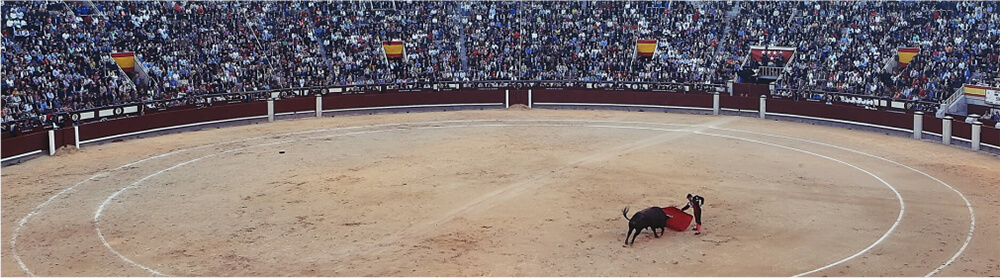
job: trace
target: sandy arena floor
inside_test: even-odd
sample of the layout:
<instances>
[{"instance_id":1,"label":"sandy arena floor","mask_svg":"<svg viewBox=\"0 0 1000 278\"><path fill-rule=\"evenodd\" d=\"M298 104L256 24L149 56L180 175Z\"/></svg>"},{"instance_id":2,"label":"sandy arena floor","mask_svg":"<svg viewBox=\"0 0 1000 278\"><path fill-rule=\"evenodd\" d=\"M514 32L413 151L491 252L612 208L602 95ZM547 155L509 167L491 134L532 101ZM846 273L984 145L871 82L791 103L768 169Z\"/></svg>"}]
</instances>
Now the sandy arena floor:
<instances>
[{"instance_id":1,"label":"sandy arena floor","mask_svg":"<svg viewBox=\"0 0 1000 278\"><path fill-rule=\"evenodd\" d=\"M864 131L738 117L605 111L497 110L376 115L294 120L191 132L63 150L55 157L42 157L2 169L2 276L60 276L263 276L700 276L785 276L803 274L811 276L1000 276L1000 158L955 147ZM687 192L705 196L704 235L669 231L658 239L646 229L632 247L622 247L628 223L621 216L622 207L631 206L633 212L649 206L683 205Z\"/></svg>"}]
</instances>

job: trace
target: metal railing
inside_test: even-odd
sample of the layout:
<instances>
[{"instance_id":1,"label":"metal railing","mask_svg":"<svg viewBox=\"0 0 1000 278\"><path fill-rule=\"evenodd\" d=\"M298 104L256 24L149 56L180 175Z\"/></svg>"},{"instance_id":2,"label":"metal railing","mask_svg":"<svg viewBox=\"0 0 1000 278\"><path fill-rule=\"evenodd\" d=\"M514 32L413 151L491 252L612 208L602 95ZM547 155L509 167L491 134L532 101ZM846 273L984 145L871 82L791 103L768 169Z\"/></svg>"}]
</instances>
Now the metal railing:
<instances>
[{"instance_id":1,"label":"metal railing","mask_svg":"<svg viewBox=\"0 0 1000 278\"><path fill-rule=\"evenodd\" d=\"M784 69L784 67L762 66L759 67L758 76L761 77L779 77Z\"/></svg>"}]
</instances>

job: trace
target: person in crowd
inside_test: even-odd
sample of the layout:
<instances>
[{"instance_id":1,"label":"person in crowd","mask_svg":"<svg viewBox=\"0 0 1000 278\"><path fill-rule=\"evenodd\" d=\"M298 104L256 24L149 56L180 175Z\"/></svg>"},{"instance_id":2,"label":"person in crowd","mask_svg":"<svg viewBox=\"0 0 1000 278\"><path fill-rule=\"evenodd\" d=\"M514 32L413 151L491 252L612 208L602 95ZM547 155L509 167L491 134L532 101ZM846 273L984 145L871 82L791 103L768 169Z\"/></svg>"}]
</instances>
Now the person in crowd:
<instances>
[{"instance_id":1,"label":"person in crowd","mask_svg":"<svg viewBox=\"0 0 1000 278\"><path fill-rule=\"evenodd\" d=\"M965 83L1000 85L1000 3L993 1L864 1L860 2L740 1L671 2L579 1L552 2L490 1L424 1L402 2L366 1L284 1L194 2L189 1L81 2L9 1L0 4L2 36L2 123L33 122L45 115L131 103L170 100L156 105L187 105L192 96L291 88L456 81L539 80L558 82L644 82L690 84L727 84L741 71L767 65L786 69L776 85L783 90L799 91L794 96L831 92L929 102L942 102ZM748 58L750 46L783 46L797 49L793 58L769 55L760 61ZM143 74L122 72L109 54L132 51ZM920 51L909 64L893 66L898 47L918 47ZM381 43L395 40L404 42L405 52L402 58L386 58ZM638 39L658 40L654 57L637 57L635 47ZM915 105L932 113L935 105Z\"/></svg>"}]
</instances>

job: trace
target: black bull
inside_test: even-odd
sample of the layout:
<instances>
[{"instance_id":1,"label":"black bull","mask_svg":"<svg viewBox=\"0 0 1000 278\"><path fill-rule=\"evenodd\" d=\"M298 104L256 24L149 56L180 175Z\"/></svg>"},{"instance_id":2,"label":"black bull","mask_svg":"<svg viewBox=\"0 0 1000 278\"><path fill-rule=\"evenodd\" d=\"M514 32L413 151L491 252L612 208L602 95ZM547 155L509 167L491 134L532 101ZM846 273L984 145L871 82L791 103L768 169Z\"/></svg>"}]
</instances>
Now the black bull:
<instances>
[{"instance_id":1,"label":"black bull","mask_svg":"<svg viewBox=\"0 0 1000 278\"><path fill-rule=\"evenodd\" d=\"M655 237L657 238L664 233L667 220L670 216L665 214L662 208L653 206L635 213L632 218L628 218L627 213L629 208L625 207L622 212L624 217L629 221L629 230L625 240L625 245L630 245L634 243L635 239L642 230L649 227L653 232ZM655 228L660 228L661 230L658 235ZM630 244L629 240L629 236L633 237ZM633 229L635 232L633 235Z\"/></svg>"}]
</instances>

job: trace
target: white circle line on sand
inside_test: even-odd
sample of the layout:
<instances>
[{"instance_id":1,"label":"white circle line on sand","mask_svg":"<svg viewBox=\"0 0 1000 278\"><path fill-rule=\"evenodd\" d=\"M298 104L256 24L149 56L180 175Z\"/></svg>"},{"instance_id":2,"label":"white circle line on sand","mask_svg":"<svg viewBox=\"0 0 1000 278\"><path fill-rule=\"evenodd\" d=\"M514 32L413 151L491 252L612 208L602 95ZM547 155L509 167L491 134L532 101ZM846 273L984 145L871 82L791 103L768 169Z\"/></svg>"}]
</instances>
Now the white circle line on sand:
<instances>
[{"instance_id":1,"label":"white circle line on sand","mask_svg":"<svg viewBox=\"0 0 1000 278\"><path fill-rule=\"evenodd\" d=\"M725 128L713 128L715 129L738 132L774 137L811 143L839 149L879 159L905 168L918 173L931 179L957 193L963 200L969 212L970 218L970 227L965 241L956 253L947 261L924 276L929 277L935 275L941 270L955 261L964 251L968 246L973 236L975 225L975 214L970 201L966 198L964 194L955 188L937 178L917 169L886 158L866 153L843 147L815 141L793 137L782 136L749 131Z\"/></svg>"},{"instance_id":2,"label":"white circle line on sand","mask_svg":"<svg viewBox=\"0 0 1000 278\"><path fill-rule=\"evenodd\" d=\"M398 123L365 125L342 127L319 129L253 137L209 144L175 150L170 152L141 159L112 169L99 172L86 179L75 184L55 194L45 201L37 206L19 220L18 225L12 233L11 244L11 253L21 270L29 276L36 276L22 260L17 250L16 243L22 229L39 211L64 194L73 191L76 187L100 177L108 175L112 172L153 160L174 155L180 153L220 145L238 143L268 138L334 131L366 128L396 126L427 124L435 124L463 122L495 122L499 119L484 119L482 120L452 120Z\"/></svg>"},{"instance_id":3,"label":"white circle line on sand","mask_svg":"<svg viewBox=\"0 0 1000 278\"><path fill-rule=\"evenodd\" d=\"M900 166L920 174L942 185L955 192L964 201L970 216L970 227L965 240L963 244L951 258L924 276L928 277L932 276L951 264L961 256L970 244L974 234L976 218L973 207L968 199L962 192L945 182L931 175L912 167L890 159L864 152L844 147L812 140L801 138L779 135L758 132L736 129L717 127L709 127L713 129L729 131L792 140L834 148L874 158ZM600 120L588 121L591 122L614 123L625 124L639 124L656 125L679 126L694 126L686 124L659 123L651 122L625 121ZM588 120L559 119L545 120L547 121L560 122L580 122Z\"/></svg>"},{"instance_id":4,"label":"white circle line on sand","mask_svg":"<svg viewBox=\"0 0 1000 278\"><path fill-rule=\"evenodd\" d=\"M886 232L877 240L867 247L850 256L822 267L795 275L792 277L799 277L821 271L840 264L855 258L867 252L885 240L898 226L901 221L905 211L905 203L900 193L890 184L876 175L866 170L854 165L831 157L803 150L778 144L750 139L741 139L742 137L731 136L727 135L712 134L711 136L717 136L725 138L737 139L783 148L791 149L821 157L849 166L865 173L875 178L891 189L896 196L900 205L900 209L896 220Z\"/></svg>"},{"instance_id":5,"label":"white circle line on sand","mask_svg":"<svg viewBox=\"0 0 1000 278\"><path fill-rule=\"evenodd\" d=\"M159 276L171 276L164 273L138 263L130 259L119 252L111 246L104 236L99 224L103 211L110 202L116 197L127 190L138 187L144 181L171 170L211 157L250 148L288 143L293 142L348 136L399 131L427 129L457 128L470 127L503 127L512 125L482 124L476 125L448 126L435 126L415 128L411 129L405 128L381 130L354 132L342 134L327 135L314 137L290 139L274 142L243 147L232 149L211 154L176 164L170 167L147 176L135 182L131 185L123 188L115 192L105 199L95 212L94 219L95 231L103 245L125 262ZM415 123L401 124L379 125L380 126L392 126L411 125ZM487 121L475 120L470 122L489 122ZM443 122L424 122L434 124ZM564 125L549 125L552 126L566 126ZM265 137L256 137L259 138L267 138Z\"/></svg>"},{"instance_id":6,"label":"white circle line on sand","mask_svg":"<svg viewBox=\"0 0 1000 278\"><path fill-rule=\"evenodd\" d=\"M292 139L234 149L208 155L192 160L178 164L146 177L129 186L122 189L109 196L95 212L95 230L105 246L124 260L134 265L157 275L165 275L160 272L137 263L122 255L105 241L98 224L101 213L107 204L116 196L128 189L136 187L143 181L165 172L203 159L221 154L253 147L281 144L290 142L335 137L395 131L446 128L475 127L535 126L546 126L555 127L559 126L574 127L631 129L672 132L688 132L695 134L739 140L777 147L812 155L843 164L863 172L873 177L891 189L896 196L900 205L900 210L897 218L890 228L875 242L862 250L841 260L805 273L801 273L795 276L806 275L829 268L850 260L868 251L886 239L900 223L905 210L904 200L897 190L890 184L876 175L855 165L827 156L804 150L774 143L740 137L707 133L696 131L680 130L631 126L597 125L517 125L494 124L490 125L474 125L452 126L420 127L409 129L401 129L359 132L298 139ZM505 120L475 120L475 122L502 122ZM697 125L669 124L679 126L699 126ZM531 122L531 120L519 120L516 122ZM450 123L461 123L464 121L458 120ZM533 122L544 122L547 120L537 120Z\"/></svg>"}]
</instances>

